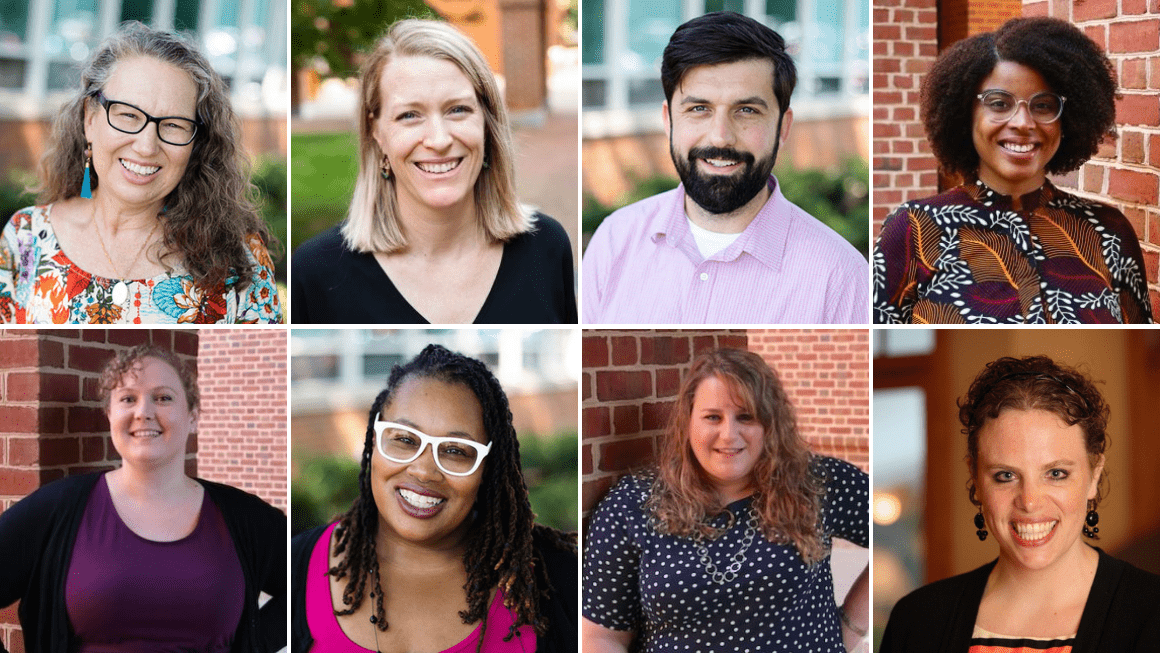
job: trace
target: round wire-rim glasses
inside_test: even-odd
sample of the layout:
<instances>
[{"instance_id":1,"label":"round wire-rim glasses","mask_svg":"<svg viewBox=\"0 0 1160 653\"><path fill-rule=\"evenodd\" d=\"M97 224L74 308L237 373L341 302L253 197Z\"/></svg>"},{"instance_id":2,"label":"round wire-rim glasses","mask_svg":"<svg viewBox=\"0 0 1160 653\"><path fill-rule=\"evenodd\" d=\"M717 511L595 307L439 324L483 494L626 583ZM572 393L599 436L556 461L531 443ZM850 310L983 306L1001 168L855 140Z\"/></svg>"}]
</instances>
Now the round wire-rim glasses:
<instances>
[{"instance_id":1,"label":"round wire-rim glasses","mask_svg":"<svg viewBox=\"0 0 1160 653\"><path fill-rule=\"evenodd\" d=\"M429 435L407 425L388 421L381 421L381 413L376 416L374 427L376 438L376 447L380 455L393 462L406 464L417 460L430 444L434 453L433 457L438 468L445 473L454 476L468 476L474 473L491 450L491 442L485 445L468 439L451 437L438 437ZM384 445L384 433L389 429L399 430L418 439L419 444L409 456L390 455ZM446 444L471 449L475 454L473 459L469 461L465 459L463 462L470 462L470 468L465 471L453 471L444 464L443 456L456 456L453 452L442 447ZM395 443L407 448L416 446L401 439Z\"/></svg>"},{"instance_id":2,"label":"round wire-rim glasses","mask_svg":"<svg viewBox=\"0 0 1160 653\"><path fill-rule=\"evenodd\" d=\"M1010 92L999 89L991 89L977 95L989 118L995 122L1006 122L1015 116L1021 105L1025 104L1032 119L1039 124L1049 124L1057 120L1061 117L1066 97L1050 92L1042 92L1034 95L1029 99L1018 99Z\"/></svg>"},{"instance_id":3,"label":"round wire-rim glasses","mask_svg":"<svg viewBox=\"0 0 1160 653\"><path fill-rule=\"evenodd\" d=\"M186 146L193 142L202 123L199 121L179 116L170 116L154 117L135 105L106 98L101 91L96 93L96 101L105 108L108 124L119 132L130 134L138 134L150 123L155 123L158 137L161 141L174 146Z\"/></svg>"}]
</instances>

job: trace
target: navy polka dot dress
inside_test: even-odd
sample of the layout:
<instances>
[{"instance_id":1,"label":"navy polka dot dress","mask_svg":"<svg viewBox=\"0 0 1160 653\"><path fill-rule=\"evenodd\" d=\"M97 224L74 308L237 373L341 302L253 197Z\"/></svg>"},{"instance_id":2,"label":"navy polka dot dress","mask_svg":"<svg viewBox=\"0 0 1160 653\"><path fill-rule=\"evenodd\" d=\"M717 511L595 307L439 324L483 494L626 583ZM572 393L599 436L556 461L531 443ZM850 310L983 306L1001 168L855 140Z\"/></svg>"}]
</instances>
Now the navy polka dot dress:
<instances>
[{"instance_id":1,"label":"navy polka dot dress","mask_svg":"<svg viewBox=\"0 0 1160 653\"><path fill-rule=\"evenodd\" d=\"M623 478L600 504L590 522L585 542L583 615L606 629L637 632L638 650L648 652L732 653L761 652L844 653L829 556L807 568L793 545L771 544L758 532L735 579L722 585L714 582L708 574L693 539L660 534L652 528L642 506L649 496L652 480L631 476ZM819 456L814 460L827 481L822 507L824 543L828 550L833 536L868 547L868 476L850 463ZM719 570L725 570L742 546L750 511L749 497L727 506L736 516L735 525L722 536L706 544L711 559ZM728 523L728 515L720 515L712 524L722 527Z\"/></svg>"}]
</instances>

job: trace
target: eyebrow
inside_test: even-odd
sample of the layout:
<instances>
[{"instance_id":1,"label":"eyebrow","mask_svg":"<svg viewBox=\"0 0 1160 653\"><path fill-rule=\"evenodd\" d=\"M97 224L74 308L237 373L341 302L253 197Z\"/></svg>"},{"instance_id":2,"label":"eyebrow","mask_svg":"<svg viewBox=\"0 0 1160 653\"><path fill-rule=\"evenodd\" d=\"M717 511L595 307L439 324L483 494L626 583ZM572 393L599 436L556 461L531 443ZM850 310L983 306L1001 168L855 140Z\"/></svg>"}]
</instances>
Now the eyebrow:
<instances>
[{"instance_id":1,"label":"eyebrow","mask_svg":"<svg viewBox=\"0 0 1160 653\"><path fill-rule=\"evenodd\" d=\"M479 441L478 437L470 433L459 431L451 431L447 436L431 436L432 437L451 437L469 440L486 444ZM411 421L405 418L399 418L391 420L381 420L384 421L391 421L411 427L430 436L426 431Z\"/></svg>"},{"instance_id":2,"label":"eyebrow","mask_svg":"<svg viewBox=\"0 0 1160 653\"><path fill-rule=\"evenodd\" d=\"M752 96L750 97L741 99L728 103L730 106L747 105L753 105L768 108L767 102L759 96ZM697 104L715 104L708 99L691 96L687 96L680 101L680 105Z\"/></svg>"},{"instance_id":3,"label":"eyebrow","mask_svg":"<svg viewBox=\"0 0 1160 653\"><path fill-rule=\"evenodd\" d=\"M1041 469L1050 469L1064 467L1073 467L1078 466L1076 462L1069 459L1057 459L1041 466ZM1017 467L1011 465L997 464L999 463L986 466L986 471L992 471L1012 469L1017 469Z\"/></svg>"}]
</instances>

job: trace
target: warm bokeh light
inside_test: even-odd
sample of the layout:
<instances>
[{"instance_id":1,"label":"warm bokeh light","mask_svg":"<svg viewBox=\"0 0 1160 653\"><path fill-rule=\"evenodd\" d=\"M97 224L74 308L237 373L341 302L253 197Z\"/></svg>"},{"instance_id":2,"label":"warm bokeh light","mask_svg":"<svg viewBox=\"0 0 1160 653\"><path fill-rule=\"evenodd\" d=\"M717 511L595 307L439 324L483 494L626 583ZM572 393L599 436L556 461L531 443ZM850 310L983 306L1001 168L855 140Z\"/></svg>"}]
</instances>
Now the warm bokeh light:
<instances>
[{"instance_id":1,"label":"warm bokeh light","mask_svg":"<svg viewBox=\"0 0 1160 653\"><path fill-rule=\"evenodd\" d=\"M873 513L875 523L882 525L890 525L897 521L900 516L902 506L900 498L894 494L887 492L875 492L873 504Z\"/></svg>"}]
</instances>

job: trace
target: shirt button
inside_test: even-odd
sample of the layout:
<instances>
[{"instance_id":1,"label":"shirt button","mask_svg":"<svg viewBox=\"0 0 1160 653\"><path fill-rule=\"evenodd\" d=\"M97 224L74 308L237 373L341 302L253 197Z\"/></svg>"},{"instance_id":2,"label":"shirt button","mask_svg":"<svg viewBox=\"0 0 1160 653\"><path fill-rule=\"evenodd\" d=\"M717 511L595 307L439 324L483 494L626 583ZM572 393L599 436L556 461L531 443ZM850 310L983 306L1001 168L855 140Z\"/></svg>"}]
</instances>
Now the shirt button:
<instances>
[{"instance_id":1,"label":"shirt button","mask_svg":"<svg viewBox=\"0 0 1160 653\"><path fill-rule=\"evenodd\" d=\"M707 272L703 272L701 273L700 274L700 280L704 281L708 281L709 276Z\"/></svg>"}]
</instances>

